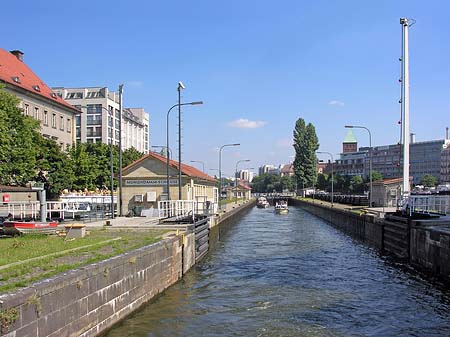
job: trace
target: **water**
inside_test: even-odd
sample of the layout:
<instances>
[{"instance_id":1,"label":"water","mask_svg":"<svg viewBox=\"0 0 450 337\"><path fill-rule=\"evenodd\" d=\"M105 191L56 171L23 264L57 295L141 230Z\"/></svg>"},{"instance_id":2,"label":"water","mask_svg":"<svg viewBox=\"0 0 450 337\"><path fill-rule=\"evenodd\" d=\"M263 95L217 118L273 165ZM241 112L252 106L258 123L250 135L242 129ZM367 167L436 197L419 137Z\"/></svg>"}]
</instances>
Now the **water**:
<instances>
[{"instance_id":1,"label":"water","mask_svg":"<svg viewBox=\"0 0 450 337\"><path fill-rule=\"evenodd\" d=\"M319 219L298 208L291 208L289 215L275 215L272 209L263 210L255 208L225 233L221 233L221 241L215 249L180 281L138 312L109 332L108 337L129 336L450 336L450 295L443 290L414 274L403 271L368 248L356 242Z\"/></svg>"}]
</instances>

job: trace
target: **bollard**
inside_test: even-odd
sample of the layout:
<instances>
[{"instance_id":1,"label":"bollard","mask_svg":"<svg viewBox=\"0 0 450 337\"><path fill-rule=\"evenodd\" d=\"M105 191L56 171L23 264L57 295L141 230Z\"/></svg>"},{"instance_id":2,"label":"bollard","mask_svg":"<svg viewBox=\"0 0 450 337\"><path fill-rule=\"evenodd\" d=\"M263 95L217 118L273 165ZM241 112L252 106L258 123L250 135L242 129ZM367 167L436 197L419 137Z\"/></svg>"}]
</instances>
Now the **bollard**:
<instances>
[{"instance_id":1,"label":"bollard","mask_svg":"<svg viewBox=\"0 0 450 337\"><path fill-rule=\"evenodd\" d=\"M106 226L112 226L111 223L111 221L110 220L106 220Z\"/></svg>"}]
</instances>

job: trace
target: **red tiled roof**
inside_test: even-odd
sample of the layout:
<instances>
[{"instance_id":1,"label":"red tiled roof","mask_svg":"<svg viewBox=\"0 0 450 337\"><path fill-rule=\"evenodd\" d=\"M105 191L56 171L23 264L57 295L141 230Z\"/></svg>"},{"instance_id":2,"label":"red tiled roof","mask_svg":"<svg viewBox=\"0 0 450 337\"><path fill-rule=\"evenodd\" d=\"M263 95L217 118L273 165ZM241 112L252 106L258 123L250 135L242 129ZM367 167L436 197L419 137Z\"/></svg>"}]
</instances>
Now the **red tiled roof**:
<instances>
[{"instance_id":1,"label":"red tiled roof","mask_svg":"<svg viewBox=\"0 0 450 337\"><path fill-rule=\"evenodd\" d=\"M382 184L386 185L390 184L399 183L403 181L403 178L391 178L389 179L385 179L381 180L373 181L373 184ZM412 177L410 177L409 179L411 182L412 178Z\"/></svg>"},{"instance_id":2,"label":"red tiled roof","mask_svg":"<svg viewBox=\"0 0 450 337\"><path fill-rule=\"evenodd\" d=\"M191 166L181 163L181 169L182 173L188 176L202 179L214 182L218 181L214 178ZM154 152L150 152L150 153L142 157L129 165L122 170L125 171L129 169L148 158L153 158L159 160L165 164L167 159L167 158L158 154ZM178 169L178 162L173 160L169 160L169 165L174 168Z\"/></svg>"},{"instance_id":3,"label":"red tiled roof","mask_svg":"<svg viewBox=\"0 0 450 337\"><path fill-rule=\"evenodd\" d=\"M13 54L5 50L0 48L0 80L14 86L19 87L42 97L50 101L60 104L77 112L80 112L76 108L54 93L25 63L21 61ZM38 87L39 91L34 88ZM18 79L15 82L14 78Z\"/></svg>"}]
</instances>

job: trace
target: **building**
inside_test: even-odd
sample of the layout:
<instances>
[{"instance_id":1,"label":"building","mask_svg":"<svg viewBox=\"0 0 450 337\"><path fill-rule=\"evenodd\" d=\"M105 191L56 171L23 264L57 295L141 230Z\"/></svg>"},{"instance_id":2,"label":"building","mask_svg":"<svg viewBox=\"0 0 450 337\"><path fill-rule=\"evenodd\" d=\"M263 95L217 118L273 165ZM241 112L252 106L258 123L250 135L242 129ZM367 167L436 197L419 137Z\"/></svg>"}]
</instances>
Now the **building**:
<instances>
[{"instance_id":1,"label":"building","mask_svg":"<svg viewBox=\"0 0 450 337\"><path fill-rule=\"evenodd\" d=\"M372 160L372 170L381 173L384 179L392 179L402 177L403 167L402 145L396 144L381 146L376 146L371 149L368 147L360 147L357 151L353 151L357 145L356 140L347 134L343 142L343 151L334 166L334 172L341 175L359 175L365 177L369 177L370 167L370 157ZM445 139L419 142L415 142L415 135L412 134L410 145L410 174L413 180L413 184L419 184L424 175L431 175L442 181L442 173L444 169L445 155L446 151L442 152L446 144L450 144L450 141Z\"/></svg>"},{"instance_id":2,"label":"building","mask_svg":"<svg viewBox=\"0 0 450 337\"><path fill-rule=\"evenodd\" d=\"M401 193L403 178L395 178L393 179L385 179L378 181L373 182L373 192L372 201L374 207L395 207L399 204L397 203L403 198Z\"/></svg>"},{"instance_id":3,"label":"building","mask_svg":"<svg viewBox=\"0 0 450 337\"><path fill-rule=\"evenodd\" d=\"M440 182L443 183L450 183L450 146L448 143L444 144L441 152L440 171Z\"/></svg>"},{"instance_id":4,"label":"building","mask_svg":"<svg viewBox=\"0 0 450 337\"><path fill-rule=\"evenodd\" d=\"M149 153L123 169L123 188L122 192L123 208L126 213L137 208L142 210L158 208L158 201L163 201L167 200L166 186L167 181L166 168L166 157L150 151ZM182 174L182 200L187 200L203 202L208 202L217 204L218 196L217 180L197 169L189 165L181 164ZM170 200L178 200L178 161L169 160L170 190Z\"/></svg>"},{"instance_id":5,"label":"building","mask_svg":"<svg viewBox=\"0 0 450 337\"><path fill-rule=\"evenodd\" d=\"M78 142L99 143L119 145L120 114L119 109L119 93L110 91L105 87L68 88L60 87L52 88L57 94L75 107L83 112L77 115L76 122L76 139ZM122 114L122 149L127 149L133 147L140 152L149 153L149 115L145 112L143 108L124 108Z\"/></svg>"},{"instance_id":6,"label":"building","mask_svg":"<svg viewBox=\"0 0 450 337\"><path fill-rule=\"evenodd\" d=\"M343 141L343 153L346 153L357 152L357 141L351 129L348 129L348 131Z\"/></svg>"},{"instance_id":7,"label":"building","mask_svg":"<svg viewBox=\"0 0 450 337\"><path fill-rule=\"evenodd\" d=\"M243 181L250 182L252 181L254 177L254 173L247 169L242 170L238 171L238 174L236 178Z\"/></svg>"},{"instance_id":8,"label":"building","mask_svg":"<svg viewBox=\"0 0 450 337\"><path fill-rule=\"evenodd\" d=\"M280 171L280 176L294 176L294 167L293 163L289 163L291 164L285 164L281 166Z\"/></svg>"},{"instance_id":9,"label":"building","mask_svg":"<svg viewBox=\"0 0 450 337\"><path fill-rule=\"evenodd\" d=\"M239 182L240 183L236 186L230 186L226 188L226 198L230 200L234 199L238 199L249 200L251 196L251 187L243 183Z\"/></svg>"},{"instance_id":10,"label":"building","mask_svg":"<svg viewBox=\"0 0 450 337\"><path fill-rule=\"evenodd\" d=\"M258 171L259 175L268 174L279 174L279 170L276 166L272 165L266 165L268 164L261 166Z\"/></svg>"},{"instance_id":11,"label":"building","mask_svg":"<svg viewBox=\"0 0 450 337\"><path fill-rule=\"evenodd\" d=\"M23 62L23 53L17 50L9 52L0 48L0 84L5 85L5 91L15 95L20 101L20 106L26 116L32 117L39 121L41 126L40 131L43 136L47 138L52 139L60 145L64 149L74 143L75 139L74 115L79 111L54 92Z\"/></svg>"}]
</instances>

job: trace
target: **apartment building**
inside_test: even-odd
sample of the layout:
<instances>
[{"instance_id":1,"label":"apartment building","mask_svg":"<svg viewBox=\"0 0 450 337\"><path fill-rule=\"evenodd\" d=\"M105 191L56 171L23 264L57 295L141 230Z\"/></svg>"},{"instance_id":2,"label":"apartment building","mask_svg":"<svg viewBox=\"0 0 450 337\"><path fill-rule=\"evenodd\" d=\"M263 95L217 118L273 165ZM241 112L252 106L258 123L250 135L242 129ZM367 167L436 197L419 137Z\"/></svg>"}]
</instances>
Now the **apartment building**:
<instances>
[{"instance_id":1,"label":"apartment building","mask_svg":"<svg viewBox=\"0 0 450 337\"><path fill-rule=\"evenodd\" d=\"M111 91L106 87L94 87L74 88L54 87L54 92L82 112L76 116L76 140L79 142L112 144L119 145L120 129L119 93ZM149 115L141 108L123 108L122 115L122 149L127 149L133 147L140 152L149 153Z\"/></svg>"},{"instance_id":2,"label":"apartment building","mask_svg":"<svg viewBox=\"0 0 450 337\"><path fill-rule=\"evenodd\" d=\"M0 48L0 83L4 85L4 90L16 96L20 101L20 106L23 110L24 114L33 118L39 121L41 126L40 131L43 136L47 138L52 139L56 142L64 149L73 144L75 140L75 125L74 120L78 110L71 105L53 91L24 63L24 53L20 51L16 50L9 52Z\"/></svg>"}]
</instances>

